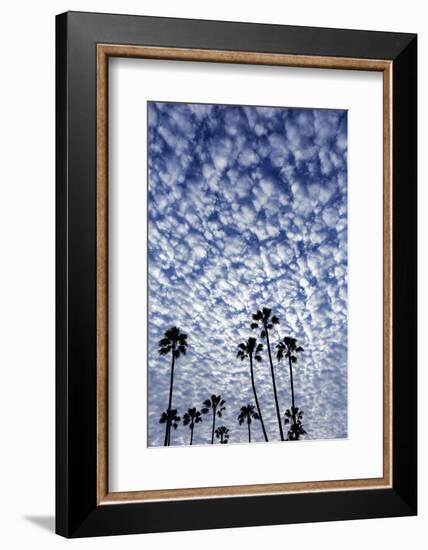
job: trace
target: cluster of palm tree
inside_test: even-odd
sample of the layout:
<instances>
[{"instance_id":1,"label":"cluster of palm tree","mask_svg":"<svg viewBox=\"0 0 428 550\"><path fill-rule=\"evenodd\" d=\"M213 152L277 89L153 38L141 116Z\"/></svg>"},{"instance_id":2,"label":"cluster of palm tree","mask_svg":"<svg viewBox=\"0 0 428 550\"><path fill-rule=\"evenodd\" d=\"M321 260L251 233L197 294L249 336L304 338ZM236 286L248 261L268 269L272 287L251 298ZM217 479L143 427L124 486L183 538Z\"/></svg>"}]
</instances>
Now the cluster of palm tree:
<instances>
[{"instance_id":1,"label":"cluster of palm tree","mask_svg":"<svg viewBox=\"0 0 428 550\"><path fill-rule=\"evenodd\" d=\"M288 433L288 440L298 440L301 435L307 434L303 427L303 411L300 411L298 407L295 406L294 385L293 380L293 370L292 365L297 362L297 354L304 351L302 347L297 345L296 339L288 337L284 337L277 345L277 358L279 362L286 358L288 359L289 367L291 391L291 397L292 403L291 410L286 408L284 424L291 424Z\"/></svg>"},{"instance_id":2,"label":"cluster of palm tree","mask_svg":"<svg viewBox=\"0 0 428 550\"><path fill-rule=\"evenodd\" d=\"M220 397L222 396L213 394L210 399L205 400L203 403L204 407L202 409L202 414L207 414L211 409L212 413L212 427L211 444L213 444L214 440L216 417L221 418L225 409L225 400Z\"/></svg>"},{"instance_id":3,"label":"cluster of palm tree","mask_svg":"<svg viewBox=\"0 0 428 550\"><path fill-rule=\"evenodd\" d=\"M297 354L304 351L302 347L297 345L297 340L291 337L285 336L276 343L276 357L279 364L284 359L288 359L291 393L291 409L286 409L283 420L284 425L289 425L287 436L287 440L297 440L306 433L303 427L303 411L299 410L295 405L295 399L293 373L293 369L292 365L297 362ZM276 414L279 428L279 434L281 441L285 440L282 424L274 366L272 358L270 339L270 334L274 326L281 324L277 315L272 315L272 309L263 306L262 310L257 310L252 316L253 321L250 326L251 329L260 331L260 338L266 340L266 344L271 374ZM254 338L249 338L246 344L240 344L237 355L243 359L246 357L242 355L243 346L249 350L256 350L254 358L258 361L261 361L261 353L263 350L263 344L258 344ZM258 404L257 396L255 387L251 353L246 353L250 358L250 366L252 383L256 404ZM261 413L259 405L258 412L261 420ZM265 440L268 440L264 429Z\"/></svg>"},{"instance_id":4,"label":"cluster of palm tree","mask_svg":"<svg viewBox=\"0 0 428 550\"><path fill-rule=\"evenodd\" d=\"M216 428L216 418L222 418L225 408L225 400L219 395L212 394L210 398L203 401L203 406L200 411L195 407L189 408L183 416L183 425L190 427L190 440L189 444L193 445L194 430L196 425L202 422L203 416L211 411L212 417L212 422L210 436L211 440L211 444L214 444L214 435L223 444L228 443L229 437L229 429L223 425ZM169 447L171 439L171 428L176 429L181 419L177 414L177 409L169 409L162 413L159 421L161 424L165 423L166 427L164 445Z\"/></svg>"},{"instance_id":5,"label":"cluster of palm tree","mask_svg":"<svg viewBox=\"0 0 428 550\"><path fill-rule=\"evenodd\" d=\"M275 326L280 324L279 318L273 314L270 308L264 307L252 314L251 330L259 330L261 339L265 341L271 376L275 410L278 426L280 440L285 441L283 425L287 427L287 440L291 441L300 439L306 432L303 426L303 412L295 405L295 398L293 372L293 366L297 361L297 355L304 351L295 338L285 336L276 343L276 358L279 364L283 361L287 361L289 370L291 393L291 407L286 409L281 419L280 407L270 340L271 332ZM159 422L166 425L165 432L164 445L169 447L171 440L171 429L176 430L181 420L177 409L172 408L173 396L174 372L176 360L187 352L187 335L175 326L167 330L159 343L159 354L165 356L171 353L171 365L168 407L161 415ZM248 440L251 444L251 423L255 420L259 421L265 441L269 441L256 388L255 375L255 364L262 361L264 345L254 337L250 337L238 345L237 357L243 361L248 359L250 370L250 376L255 405L249 403L241 408L237 418L239 425L247 424ZM190 432L190 445L193 444L195 426L203 421L203 415L211 414L211 444L214 444L214 436L222 444L227 444L229 440L229 429L224 425L216 427L217 418L222 418L226 408L225 401L221 395L212 394L210 398L204 400L200 411L195 406L188 409L183 416L183 426L189 426Z\"/></svg>"}]
</instances>

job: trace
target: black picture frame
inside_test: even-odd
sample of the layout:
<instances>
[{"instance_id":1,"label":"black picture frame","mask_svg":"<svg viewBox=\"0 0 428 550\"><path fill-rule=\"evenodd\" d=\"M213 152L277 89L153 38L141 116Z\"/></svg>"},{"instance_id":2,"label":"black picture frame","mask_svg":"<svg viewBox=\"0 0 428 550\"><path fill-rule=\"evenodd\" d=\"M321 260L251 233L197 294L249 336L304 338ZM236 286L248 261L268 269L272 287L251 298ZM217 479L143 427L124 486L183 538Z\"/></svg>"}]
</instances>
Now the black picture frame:
<instances>
[{"instance_id":1,"label":"black picture frame","mask_svg":"<svg viewBox=\"0 0 428 550\"><path fill-rule=\"evenodd\" d=\"M71 12L56 17L56 309L56 533L66 537L77 537L326 521L415 515L417 511L417 258L417 35L411 34L286 26ZM245 497L97 504L97 457L96 286L96 173L97 169L96 116L96 47L98 43L317 56L327 56L392 61L393 97L392 122L393 231L392 236L393 309L392 316L393 479L392 488L332 491Z\"/></svg>"}]
</instances>

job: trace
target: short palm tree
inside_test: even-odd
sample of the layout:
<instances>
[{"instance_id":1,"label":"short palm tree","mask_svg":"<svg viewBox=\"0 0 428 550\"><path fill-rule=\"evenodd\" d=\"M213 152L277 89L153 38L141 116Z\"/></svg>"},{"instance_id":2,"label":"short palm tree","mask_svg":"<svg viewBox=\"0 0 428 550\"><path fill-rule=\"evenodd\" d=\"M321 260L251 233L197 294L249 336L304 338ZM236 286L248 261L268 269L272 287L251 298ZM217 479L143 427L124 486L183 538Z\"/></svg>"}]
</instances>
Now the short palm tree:
<instances>
[{"instance_id":1,"label":"short palm tree","mask_svg":"<svg viewBox=\"0 0 428 550\"><path fill-rule=\"evenodd\" d=\"M193 436L194 428L195 424L200 423L202 420L201 412L194 407L193 408L189 408L187 412L183 415L183 425L189 425L191 434L190 439L190 445L194 444L193 443Z\"/></svg>"},{"instance_id":2,"label":"short palm tree","mask_svg":"<svg viewBox=\"0 0 428 550\"><path fill-rule=\"evenodd\" d=\"M171 427L175 430L177 429L178 423L181 419L177 414L177 409L168 409L168 411L163 412L160 418L159 422L163 424L164 423L171 428ZM168 438L164 446L170 446L170 437L171 431L169 428L168 433Z\"/></svg>"},{"instance_id":3,"label":"short palm tree","mask_svg":"<svg viewBox=\"0 0 428 550\"><path fill-rule=\"evenodd\" d=\"M299 440L301 435L306 435L306 432L303 427L303 411L300 411L298 407L294 407L291 412L289 408L285 411L285 415L284 424L290 424L288 431L288 440Z\"/></svg>"},{"instance_id":4,"label":"short palm tree","mask_svg":"<svg viewBox=\"0 0 428 550\"><path fill-rule=\"evenodd\" d=\"M174 380L174 374L175 360L181 356L186 354L187 346L187 334L182 333L179 328L173 326L164 333L164 337L159 342L159 348L158 353L162 356L167 355L171 352L172 361L171 366L170 385L168 405L167 411L172 411L173 382ZM166 426L164 444L166 446L168 445L170 428L170 422L166 420Z\"/></svg>"},{"instance_id":5,"label":"short palm tree","mask_svg":"<svg viewBox=\"0 0 428 550\"><path fill-rule=\"evenodd\" d=\"M221 444L226 444L228 443L229 435L229 429L224 426L219 426L215 431L216 438L219 439Z\"/></svg>"},{"instance_id":6,"label":"short palm tree","mask_svg":"<svg viewBox=\"0 0 428 550\"><path fill-rule=\"evenodd\" d=\"M260 418L253 405L247 404L249 405L241 407L240 412L237 419L238 419L240 426L246 421L248 429L248 435L249 443L251 443L251 428L250 428L252 420L259 420Z\"/></svg>"},{"instance_id":7,"label":"short palm tree","mask_svg":"<svg viewBox=\"0 0 428 550\"><path fill-rule=\"evenodd\" d=\"M284 357L288 359L290 377L291 395L292 403L291 412L294 425L296 423L296 417L295 396L294 392L293 371L292 365L297 362L297 354L304 351L302 347L297 345L297 339L289 337L285 337L276 345L277 353L277 358L280 363Z\"/></svg>"},{"instance_id":8,"label":"short palm tree","mask_svg":"<svg viewBox=\"0 0 428 550\"><path fill-rule=\"evenodd\" d=\"M279 324L279 320L277 316L271 315L272 311L270 308L263 307L262 310L257 310L255 314L252 315L253 321L251 324L251 329L259 329L261 330L260 334L261 338L266 339L267 348L271 371L272 382L279 430L281 440L284 441L284 437L279 406L278 399L275 377L274 368L271 353L269 337L269 331L272 330L275 325Z\"/></svg>"},{"instance_id":9,"label":"short palm tree","mask_svg":"<svg viewBox=\"0 0 428 550\"><path fill-rule=\"evenodd\" d=\"M213 394L210 399L205 400L203 403L204 406L201 411L204 415L205 414L212 410L212 418L213 416L212 425L212 429L211 444L214 444L215 422L217 417L221 418L224 410L225 410L225 400L222 399L220 395Z\"/></svg>"},{"instance_id":10,"label":"short palm tree","mask_svg":"<svg viewBox=\"0 0 428 550\"><path fill-rule=\"evenodd\" d=\"M242 361L248 358L250 366L251 382L257 409L260 420L263 433L266 443L268 439L265 427L263 420L259 402L256 390L254 375L253 363L253 359L259 362L262 360L260 353L262 352L263 348L262 344L257 344L257 338L249 337L246 342L239 344L238 348L237 357L241 359Z\"/></svg>"}]
</instances>

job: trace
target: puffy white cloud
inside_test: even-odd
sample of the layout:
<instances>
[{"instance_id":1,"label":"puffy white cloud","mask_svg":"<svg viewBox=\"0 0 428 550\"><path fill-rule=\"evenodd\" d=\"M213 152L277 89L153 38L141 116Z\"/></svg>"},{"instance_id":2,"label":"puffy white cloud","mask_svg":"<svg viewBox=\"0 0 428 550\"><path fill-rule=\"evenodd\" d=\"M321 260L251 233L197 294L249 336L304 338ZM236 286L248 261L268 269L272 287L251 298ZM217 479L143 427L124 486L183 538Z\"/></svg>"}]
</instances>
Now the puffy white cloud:
<instances>
[{"instance_id":1,"label":"puffy white cloud","mask_svg":"<svg viewBox=\"0 0 428 550\"><path fill-rule=\"evenodd\" d=\"M327 207L323 212L322 216L323 220L327 226L331 228L335 227L338 221L338 213L336 209L332 207Z\"/></svg>"}]
</instances>

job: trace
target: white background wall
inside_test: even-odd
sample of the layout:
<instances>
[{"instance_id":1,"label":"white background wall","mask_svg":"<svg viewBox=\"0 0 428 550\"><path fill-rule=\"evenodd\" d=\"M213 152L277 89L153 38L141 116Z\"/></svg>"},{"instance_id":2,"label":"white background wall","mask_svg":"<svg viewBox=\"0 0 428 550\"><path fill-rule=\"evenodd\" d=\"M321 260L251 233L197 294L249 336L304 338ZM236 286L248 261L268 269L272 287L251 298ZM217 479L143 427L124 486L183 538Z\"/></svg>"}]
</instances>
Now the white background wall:
<instances>
[{"instance_id":1,"label":"white background wall","mask_svg":"<svg viewBox=\"0 0 428 550\"><path fill-rule=\"evenodd\" d=\"M303 550L315 548L350 549L380 545L390 550L406 547L420 549L426 546L427 516L427 483L423 465L426 460L424 433L427 408L422 399L427 390L425 373L421 367L419 382L420 408L420 517L411 518L239 529L218 531L120 537L68 541L53 535L54 489L54 15L67 10L80 10L317 26L419 32L419 87L424 90L427 47L428 19L421 1L369 0L305 0L298 2L267 0L260 2L221 0L206 3L200 0L114 1L110 0L81 2L74 1L9 2L2 5L0 24L1 55L0 72L0 374L0 545L4 548L60 548L67 544L79 548L139 548L144 545L149 549L202 547L206 550L244 546L248 549L273 546ZM421 215L428 207L426 193L422 187L425 174L422 156L426 126L426 110L421 103L419 112L420 128L420 204L420 230L427 229ZM420 366L424 364L422 347L424 291L420 288ZM420 281L426 278L425 257L420 259ZM426 241L422 234L419 243L420 253Z\"/></svg>"}]
</instances>

